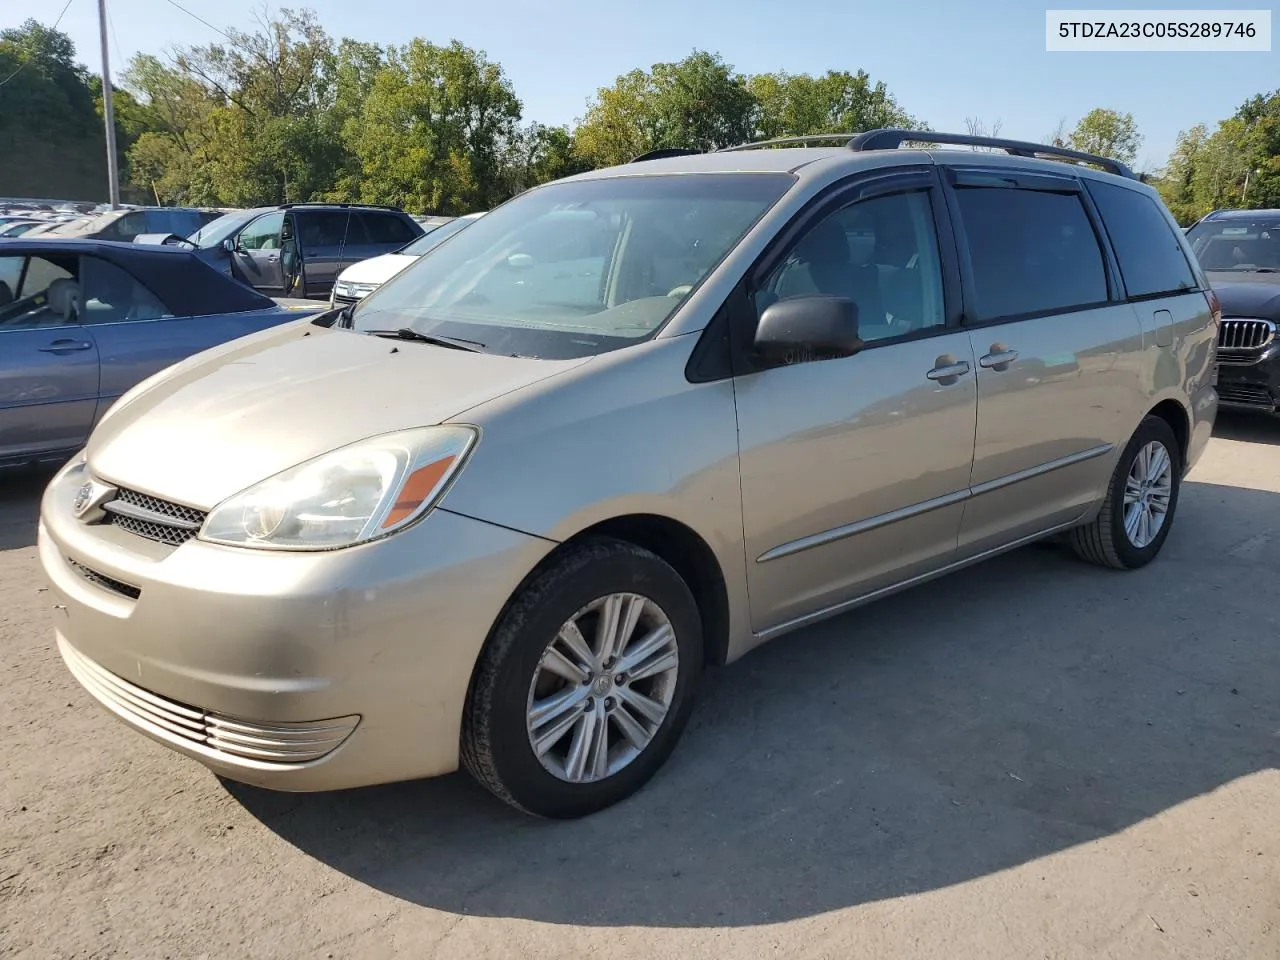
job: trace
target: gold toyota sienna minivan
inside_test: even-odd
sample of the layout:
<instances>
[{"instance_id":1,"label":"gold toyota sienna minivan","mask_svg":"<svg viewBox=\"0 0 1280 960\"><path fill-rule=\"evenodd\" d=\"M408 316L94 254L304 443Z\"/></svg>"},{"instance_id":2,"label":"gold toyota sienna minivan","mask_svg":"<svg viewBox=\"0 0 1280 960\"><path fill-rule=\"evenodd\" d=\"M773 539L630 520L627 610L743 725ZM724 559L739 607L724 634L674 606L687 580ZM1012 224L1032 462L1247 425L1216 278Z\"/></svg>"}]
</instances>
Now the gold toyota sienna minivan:
<instances>
[{"instance_id":1,"label":"gold toyota sienna minivan","mask_svg":"<svg viewBox=\"0 0 1280 960\"><path fill-rule=\"evenodd\" d=\"M1037 539L1059 536L1087 561L1122 570L1150 563L1171 531L1181 480L1206 447L1215 415L1216 301L1174 221L1151 189L1116 161L1020 142L882 129L848 139L757 144L706 154L669 150L527 191L463 230L355 306L252 335L183 361L134 388L103 417L82 454L56 474L43 498L38 550L55 594L56 646L76 679L123 722L232 779L283 790L325 790L445 774L462 765L498 797L532 814L565 818L594 812L638 790L671 753L691 712L702 671L791 630Z\"/></svg>"}]
</instances>

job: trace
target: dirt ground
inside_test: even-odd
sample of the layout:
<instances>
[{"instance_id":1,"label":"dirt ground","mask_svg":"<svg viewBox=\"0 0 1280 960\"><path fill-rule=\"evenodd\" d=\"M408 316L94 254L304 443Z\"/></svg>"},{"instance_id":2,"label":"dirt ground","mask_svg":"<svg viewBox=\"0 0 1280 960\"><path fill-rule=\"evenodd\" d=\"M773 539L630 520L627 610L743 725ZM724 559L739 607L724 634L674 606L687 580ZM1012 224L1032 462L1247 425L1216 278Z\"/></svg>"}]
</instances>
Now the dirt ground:
<instances>
[{"instance_id":1,"label":"dirt ground","mask_svg":"<svg viewBox=\"0 0 1280 960\"><path fill-rule=\"evenodd\" d=\"M973 960L1120 957L1266 960L1280 957L1280 422L1224 417L1209 452L1184 488L1176 528L1158 562L1131 575L1099 571L1046 548L1024 550L780 640L711 675L684 743L649 788L615 809L578 823L535 822L509 811L462 776L330 795L280 795L229 784L129 730L100 710L63 667L52 644L50 605L32 547L40 478L1 479L0 506L0 956L40 958L655 958L867 958Z\"/></svg>"}]
</instances>

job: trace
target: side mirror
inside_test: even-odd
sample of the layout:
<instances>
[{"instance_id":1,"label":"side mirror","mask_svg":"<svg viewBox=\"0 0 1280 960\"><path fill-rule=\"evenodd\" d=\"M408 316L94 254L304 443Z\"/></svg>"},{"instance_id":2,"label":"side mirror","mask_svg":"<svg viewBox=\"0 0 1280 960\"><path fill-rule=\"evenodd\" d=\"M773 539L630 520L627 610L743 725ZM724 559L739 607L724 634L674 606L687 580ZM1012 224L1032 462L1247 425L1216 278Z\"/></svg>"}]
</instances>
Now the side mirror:
<instances>
[{"instance_id":1,"label":"side mirror","mask_svg":"<svg viewBox=\"0 0 1280 960\"><path fill-rule=\"evenodd\" d=\"M859 335L858 307L851 299L829 296L807 296L775 301L761 313L754 340L755 353L763 359L787 364L852 356L865 345Z\"/></svg>"},{"instance_id":2,"label":"side mirror","mask_svg":"<svg viewBox=\"0 0 1280 960\"><path fill-rule=\"evenodd\" d=\"M224 250L230 253L234 253L237 249L237 242L235 238L228 238L223 240L222 245Z\"/></svg>"}]
</instances>

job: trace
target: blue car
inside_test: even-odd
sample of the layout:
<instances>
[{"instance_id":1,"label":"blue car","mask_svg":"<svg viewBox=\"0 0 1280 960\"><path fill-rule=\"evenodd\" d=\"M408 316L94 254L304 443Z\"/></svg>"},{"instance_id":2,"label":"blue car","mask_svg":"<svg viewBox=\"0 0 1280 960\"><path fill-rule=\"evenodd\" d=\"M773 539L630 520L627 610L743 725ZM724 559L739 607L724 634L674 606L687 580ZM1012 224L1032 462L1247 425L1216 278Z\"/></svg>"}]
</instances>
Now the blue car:
<instances>
[{"instance_id":1,"label":"blue car","mask_svg":"<svg viewBox=\"0 0 1280 960\"><path fill-rule=\"evenodd\" d=\"M325 309L325 305L302 309L284 307L215 270L187 249L92 240L25 239L0 239L0 468L61 460L81 448L98 420L125 391L158 371L207 348L274 326L306 317Z\"/></svg>"}]
</instances>

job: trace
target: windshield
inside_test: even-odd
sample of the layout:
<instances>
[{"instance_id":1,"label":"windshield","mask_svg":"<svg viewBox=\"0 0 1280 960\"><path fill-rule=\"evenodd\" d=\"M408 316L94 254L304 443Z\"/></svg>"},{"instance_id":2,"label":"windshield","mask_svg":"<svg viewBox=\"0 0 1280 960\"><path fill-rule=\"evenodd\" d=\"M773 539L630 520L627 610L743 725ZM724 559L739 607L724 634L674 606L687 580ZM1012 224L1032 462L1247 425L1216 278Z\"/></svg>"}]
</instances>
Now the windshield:
<instances>
[{"instance_id":1,"label":"windshield","mask_svg":"<svg viewBox=\"0 0 1280 960\"><path fill-rule=\"evenodd\" d=\"M353 327L359 331L410 329L419 333L465 340L490 353L561 359L589 356L624 347L652 336L687 296L794 181L790 175L737 173L634 176L555 183L529 192L478 219L453 239L379 288L353 309Z\"/></svg>"},{"instance_id":2,"label":"windshield","mask_svg":"<svg viewBox=\"0 0 1280 960\"><path fill-rule=\"evenodd\" d=\"M403 255L421 256L433 249L449 237L455 234L474 221L476 218L459 217L427 232L396 252Z\"/></svg>"},{"instance_id":3,"label":"windshield","mask_svg":"<svg viewBox=\"0 0 1280 960\"><path fill-rule=\"evenodd\" d=\"M216 247L233 234L250 219L255 215L256 211L238 211L225 214L209 222L189 235L187 239L202 248Z\"/></svg>"},{"instance_id":4,"label":"windshield","mask_svg":"<svg viewBox=\"0 0 1280 960\"><path fill-rule=\"evenodd\" d=\"M1222 272L1280 271L1280 215L1255 219L1236 218L1204 221L1189 229L1187 237L1202 268L1207 271Z\"/></svg>"}]
</instances>

